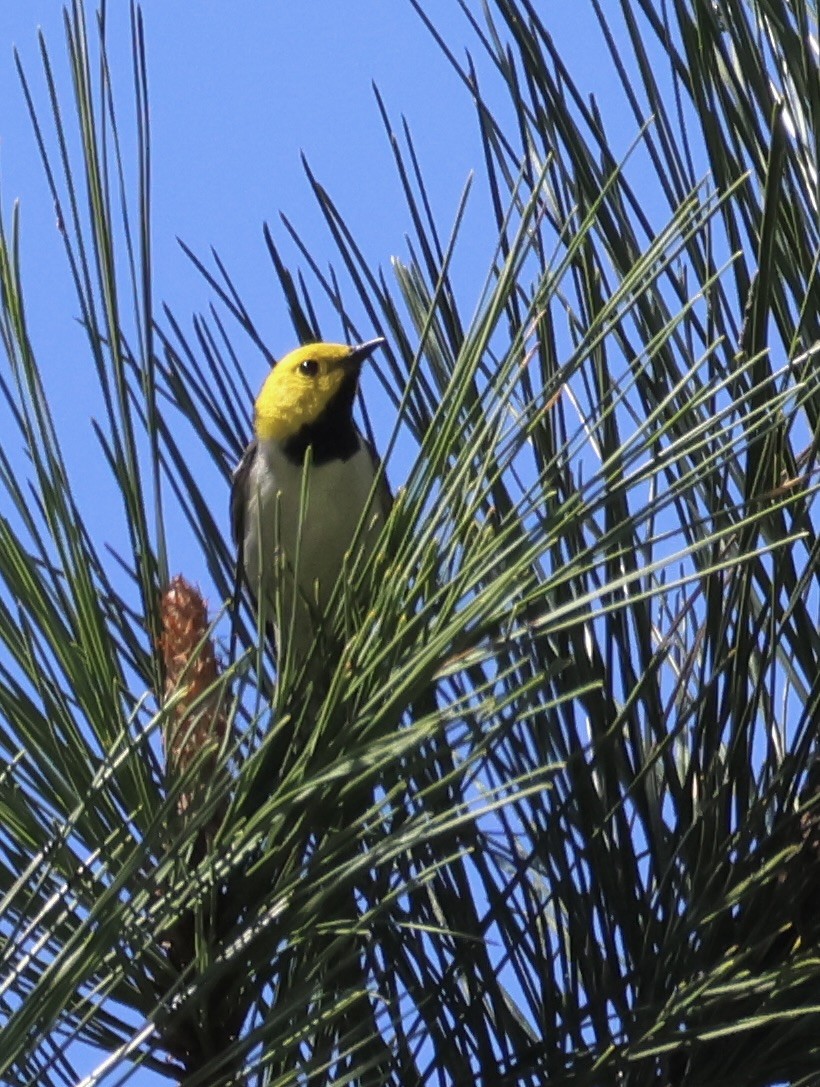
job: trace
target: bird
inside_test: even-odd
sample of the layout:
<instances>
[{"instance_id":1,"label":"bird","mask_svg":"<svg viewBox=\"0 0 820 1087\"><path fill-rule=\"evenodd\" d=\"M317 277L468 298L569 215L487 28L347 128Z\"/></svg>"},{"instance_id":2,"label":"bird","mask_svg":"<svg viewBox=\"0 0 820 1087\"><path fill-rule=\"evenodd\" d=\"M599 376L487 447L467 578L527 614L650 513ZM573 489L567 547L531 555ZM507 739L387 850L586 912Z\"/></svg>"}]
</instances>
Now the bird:
<instances>
[{"instance_id":1,"label":"bird","mask_svg":"<svg viewBox=\"0 0 820 1087\"><path fill-rule=\"evenodd\" d=\"M357 428L353 414L362 365L385 341L379 337L356 345L320 342L304 344L279 359L272 367L256 399L254 409L254 435L232 475L230 513L233 537L237 548L237 568L272 630L280 672L287 654L297 667L304 663L326 631L327 608L356 538L363 558L370 555L392 505L392 496L375 450Z\"/></svg>"},{"instance_id":2,"label":"bird","mask_svg":"<svg viewBox=\"0 0 820 1087\"><path fill-rule=\"evenodd\" d=\"M329 654L339 644L328 606L344 571L372 554L392 506L392 496L377 454L356 426L353 413L363 363L386 341L379 337L356 345L320 342L301 345L273 365L254 404L254 435L232 475L230 506L231 527L237 550L237 576L244 576L262 619L271 627L280 677L288 659L310 682L306 699L300 682L295 689L302 719L291 722L295 732L275 733L255 780L261 796L270 793L272 775L281 777L306 739L304 721L312 728L318 703L327 691ZM378 1034L358 937L351 936L349 947L341 947L334 933L334 953L322 985L322 1002L335 1011L331 1021L324 1022L314 1042L320 1067L350 1038L363 1036L362 1051L369 1057ZM318 785L303 826L313 854L322 856L317 843L342 831L345 835L372 805L372 787L327 795ZM360 918L354 890L340 891L331 912L340 930L355 932ZM374 1061L383 1072L378 1082L386 1081L390 1064L379 1050ZM328 940L317 935L317 955ZM333 742L341 743L343 734L331 730ZM323 744L320 757L327 757L328 745Z\"/></svg>"}]
</instances>

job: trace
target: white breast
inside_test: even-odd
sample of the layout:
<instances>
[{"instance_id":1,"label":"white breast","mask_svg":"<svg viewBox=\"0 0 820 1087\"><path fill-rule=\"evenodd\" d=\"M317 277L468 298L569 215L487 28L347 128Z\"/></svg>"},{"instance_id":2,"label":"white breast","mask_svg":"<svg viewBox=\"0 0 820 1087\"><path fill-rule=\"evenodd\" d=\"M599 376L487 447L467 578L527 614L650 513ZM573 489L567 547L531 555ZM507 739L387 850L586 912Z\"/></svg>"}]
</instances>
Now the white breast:
<instances>
[{"instance_id":1,"label":"white breast","mask_svg":"<svg viewBox=\"0 0 820 1087\"><path fill-rule=\"evenodd\" d=\"M245 528L244 559L247 578L258 600L264 600L268 619L273 622L280 654L287 642L299 656L308 651L343 567L372 487L374 469L369 451L363 444L347 461L335 460L311 468L300 527L300 508L303 484L303 468L287 459L275 443L259 443L249 480L249 508ZM383 512L375 501L359 535L359 548L369 553L383 521ZM283 637L291 627L291 637Z\"/></svg>"}]
</instances>

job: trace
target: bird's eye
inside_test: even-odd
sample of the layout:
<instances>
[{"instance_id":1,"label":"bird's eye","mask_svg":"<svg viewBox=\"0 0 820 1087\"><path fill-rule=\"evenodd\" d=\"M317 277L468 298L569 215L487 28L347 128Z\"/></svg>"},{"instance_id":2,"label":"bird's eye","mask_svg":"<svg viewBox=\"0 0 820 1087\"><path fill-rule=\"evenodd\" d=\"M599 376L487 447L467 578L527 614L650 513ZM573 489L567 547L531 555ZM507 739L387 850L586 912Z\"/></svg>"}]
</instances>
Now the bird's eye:
<instances>
[{"instance_id":1,"label":"bird's eye","mask_svg":"<svg viewBox=\"0 0 820 1087\"><path fill-rule=\"evenodd\" d=\"M299 371L304 375L308 377L313 377L318 373L319 365L317 361L313 359L305 359L299 365Z\"/></svg>"}]
</instances>

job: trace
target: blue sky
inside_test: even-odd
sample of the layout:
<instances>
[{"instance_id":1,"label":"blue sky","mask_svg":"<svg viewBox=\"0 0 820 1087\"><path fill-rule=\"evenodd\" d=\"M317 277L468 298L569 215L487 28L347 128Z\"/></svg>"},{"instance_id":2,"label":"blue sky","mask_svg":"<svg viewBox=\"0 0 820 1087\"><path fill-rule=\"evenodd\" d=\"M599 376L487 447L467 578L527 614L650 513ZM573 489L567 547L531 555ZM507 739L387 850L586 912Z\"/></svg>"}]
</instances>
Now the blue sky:
<instances>
[{"instance_id":1,"label":"blue sky","mask_svg":"<svg viewBox=\"0 0 820 1087\"><path fill-rule=\"evenodd\" d=\"M183 323L210 303L213 294L179 248L177 237L206 259L212 245L223 258L271 351L277 356L294 345L293 334L262 238L262 224L269 221L279 242L287 239L277 220L281 209L298 225L322 264L330 258L329 240L303 172L301 153L337 200L373 263L388 267L391 256L404 253L406 211L371 84L376 81L397 124L403 111L410 122L442 224L449 225L468 175L480 162L473 108L456 77L409 4L359 0L343 4L245 4L240 19L231 4L170 2L145 5L153 152L153 231L155 302L166 301ZM40 108L48 115L36 34L42 28L67 110L71 91L58 3L4 4L0 16L0 198L7 219L13 201L20 199L27 308L34 344L80 496L97 507L97 489L107 492L108 480L87 468L98 456L88 419L99 412L96 382L82 333L75 324L78 307L12 57L12 42L17 47ZM127 154L130 150L130 43L127 4L110 5L109 44ZM467 26L455 3L440 4L443 28L453 41L467 40ZM250 385L261 384L265 363L247 346ZM173 564L198 577L185 555L171 556ZM478 270L469 291L477 292L482 274ZM214 493L214 502L226 505L225 496ZM326 335L340 334L331 324Z\"/></svg>"},{"instance_id":2,"label":"blue sky","mask_svg":"<svg viewBox=\"0 0 820 1087\"><path fill-rule=\"evenodd\" d=\"M262 237L262 223L269 222L287 257L295 255L277 216L284 210L322 265L336 256L300 163L302 153L337 203L367 256L390 275L390 257L405 255L409 218L371 84L377 84L396 128L407 117L440 227L446 237L468 175L477 173L457 268L464 313L471 314L495 240L482 177L482 155L473 105L455 73L407 0L346 0L342 5L309 0L297 5L245 3L239 18L233 4L165 0L144 6L151 102L155 303L167 302L183 324L212 301L213 293L179 248L178 237L206 260L212 245L222 257L270 350L277 356L294 346L294 337ZM12 55L15 45L46 123L49 113L36 34L42 28L66 113L70 107L70 80L63 41L61 6L52 0L0 6L0 199L7 222L13 201L21 201L23 267L29 325L79 500L104 532L114 532L107 499L115 496L99 458L89 419L99 415L99 397L85 339L76 323L77 307L50 195L47 190ZM550 4L546 19L581 86L598 97L624 150L635 137L635 124L619 110L616 78L589 4ZM108 42L126 158L131 154L131 70L128 4L108 4ZM470 46L486 87L495 78L455 0L437 0L426 7L458 57ZM389 435L390 427L372 375L365 378L365 394L375 399L377 434ZM201 580L195 555L171 553L172 568ZM248 344L247 369L250 384L257 388L264 376L264 362ZM215 489L213 499L227 529L227 495ZM393 483L400 483L407 466L390 463ZM338 338L339 325L328 317L325 336Z\"/></svg>"},{"instance_id":3,"label":"blue sky","mask_svg":"<svg viewBox=\"0 0 820 1087\"><path fill-rule=\"evenodd\" d=\"M212 293L179 249L177 236L204 258L214 245L230 270L271 351L277 356L293 345L293 335L262 238L262 223L270 222L278 241L286 238L276 219L282 209L297 226L322 264L332 257L331 246L301 167L301 152L340 206L368 256L387 269L392 255L404 255L407 214L370 82L376 81L395 124L406 114L440 223L447 230L470 171L481 173L482 159L473 107L453 71L406 0L302 0L298 3L147 0L145 7L153 147L153 230L156 302L167 301L180 319L207 307ZM42 26L66 109L71 98L60 7L55 0L9 0L0 7L0 199L7 222L13 201L21 205L23 267L30 327L79 499L88 512L92 532L101 541L116 537L115 516L100 497L111 493L89 422L99 409L92 363L76 321L77 309L51 199L46 188L11 52L16 45L40 106L46 106L36 35ZM545 15L579 84L598 96L624 151L635 135L635 124L619 112L620 93L588 3L543 4ZM470 313L493 240L490 220L483 216L485 193L479 180L473 196L475 232L461 255L464 312ZM124 124L130 101L128 4L115 0L109 11L111 58ZM428 0L426 7L459 56L461 42L476 45L455 0ZM171 566L201 579L193 553L175 551ZM255 387L265 374L260 358L249 350L247 374ZM213 496L227 526L227 494L216 488ZM156 1080L141 1071L131 1082L146 1085ZM400 482L401 464L391 466L394 482ZM475 273L468 256L475 246Z\"/></svg>"}]
</instances>

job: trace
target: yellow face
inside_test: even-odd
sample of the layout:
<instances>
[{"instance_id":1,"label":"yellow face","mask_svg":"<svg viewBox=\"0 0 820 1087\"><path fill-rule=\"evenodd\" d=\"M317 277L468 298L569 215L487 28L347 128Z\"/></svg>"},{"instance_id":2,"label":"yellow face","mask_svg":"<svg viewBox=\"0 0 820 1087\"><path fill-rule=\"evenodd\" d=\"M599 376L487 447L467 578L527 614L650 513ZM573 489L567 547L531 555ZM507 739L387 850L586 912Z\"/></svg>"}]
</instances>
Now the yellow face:
<instances>
[{"instance_id":1,"label":"yellow face","mask_svg":"<svg viewBox=\"0 0 820 1087\"><path fill-rule=\"evenodd\" d=\"M305 345L287 354L274 365L264 383L255 403L255 430L258 440L285 442L304 427L314 423L346 383L357 379L359 366L365 357L383 341L377 340L355 347L342 344L318 343Z\"/></svg>"}]
</instances>

